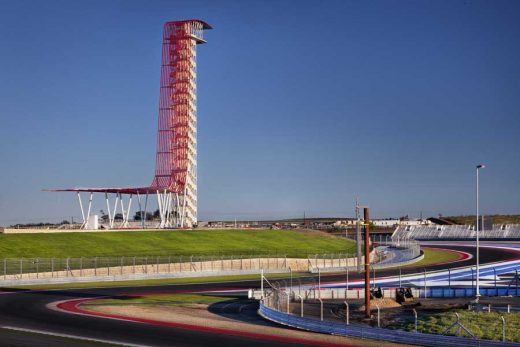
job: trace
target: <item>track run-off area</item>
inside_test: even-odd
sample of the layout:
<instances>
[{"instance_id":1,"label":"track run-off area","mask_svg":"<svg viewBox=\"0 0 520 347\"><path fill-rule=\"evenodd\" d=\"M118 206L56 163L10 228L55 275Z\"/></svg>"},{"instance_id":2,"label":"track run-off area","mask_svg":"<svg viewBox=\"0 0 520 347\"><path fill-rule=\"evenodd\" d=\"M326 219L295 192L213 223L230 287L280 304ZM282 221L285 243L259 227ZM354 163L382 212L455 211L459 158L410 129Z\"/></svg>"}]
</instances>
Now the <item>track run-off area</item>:
<instances>
[{"instance_id":1,"label":"track run-off area","mask_svg":"<svg viewBox=\"0 0 520 347\"><path fill-rule=\"evenodd\" d=\"M246 322L252 326L250 330L227 328L216 328L207 324L174 323L150 319L104 314L95 314L84 310L78 305L83 301L106 297L117 297L148 294L217 292L224 293L245 293L248 289L260 287L260 276L258 280L248 281L218 282L212 283L210 277L207 283L128 287L51 290L32 290L3 288L0 297L0 338L4 346L25 346L42 345L67 346L118 345L143 346L266 346L311 345L325 346L346 345L362 345L371 344L369 340L343 338L344 342L326 341L312 333L299 336L270 333L270 329L282 329L255 316L255 307L238 308L237 322ZM416 286L471 286L474 278L475 252L474 244L469 242L424 242L423 247L448 249L461 254L457 261L427 266L425 270L420 266L383 270L376 272L376 286L395 287L399 285ZM520 243L481 243L480 260L481 287L494 286L497 276L513 272L520 267ZM345 274L321 274L321 282L324 287L340 288L345 286ZM362 274L350 273L349 286L354 288L363 286Z\"/></svg>"}]
</instances>

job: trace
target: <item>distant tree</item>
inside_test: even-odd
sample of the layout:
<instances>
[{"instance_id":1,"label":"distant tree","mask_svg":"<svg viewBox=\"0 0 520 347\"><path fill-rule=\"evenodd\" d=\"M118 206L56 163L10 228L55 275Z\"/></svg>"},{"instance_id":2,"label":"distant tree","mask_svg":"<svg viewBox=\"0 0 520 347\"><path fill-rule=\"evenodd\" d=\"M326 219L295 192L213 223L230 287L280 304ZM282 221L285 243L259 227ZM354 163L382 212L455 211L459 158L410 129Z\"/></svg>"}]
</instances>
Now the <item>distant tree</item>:
<instances>
[{"instance_id":1,"label":"distant tree","mask_svg":"<svg viewBox=\"0 0 520 347\"><path fill-rule=\"evenodd\" d=\"M64 220L59 224L63 225L67 225L71 223L70 222L66 220Z\"/></svg>"},{"instance_id":2,"label":"distant tree","mask_svg":"<svg viewBox=\"0 0 520 347\"><path fill-rule=\"evenodd\" d=\"M101 214L100 219L104 222L108 222L109 216L104 212L105 211L101 209L100 212L100 216Z\"/></svg>"},{"instance_id":3,"label":"distant tree","mask_svg":"<svg viewBox=\"0 0 520 347\"><path fill-rule=\"evenodd\" d=\"M134 220L136 221L140 221L141 219L141 212L139 211L137 211L134 216ZM152 220L153 218L153 214L150 212L146 212L145 220Z\"/></svg>"}]
</instances>

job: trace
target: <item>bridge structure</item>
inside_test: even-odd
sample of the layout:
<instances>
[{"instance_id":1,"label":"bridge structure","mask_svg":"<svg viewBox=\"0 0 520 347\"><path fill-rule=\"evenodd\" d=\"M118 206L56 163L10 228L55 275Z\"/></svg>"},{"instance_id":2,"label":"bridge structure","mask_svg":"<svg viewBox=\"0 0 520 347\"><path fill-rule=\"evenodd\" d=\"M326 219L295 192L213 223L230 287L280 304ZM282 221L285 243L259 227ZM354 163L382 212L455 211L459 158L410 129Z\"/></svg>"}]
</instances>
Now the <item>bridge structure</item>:
<instances>
[{"instance_id":1,"label":"bridge structure","mask_svg":"<svg viewBox=\"0 0 520 347\"><path fill-rule=\"evenodd\" d=\"M80 188L48 189L44 191L61 192L73 192L77 193L83 221L81 228L92 229L94 223L91 218L92 202L94 193L104 194L108 215L108 227L127 227L132 205L132 197L136 195L143 228L145 219L149 195L156 195L160 216L159 228L189 228L197 225L197 121L196 104L197 100L196 85L196 46L206 42L203 37L203 31L212 27L202 20L191 19L187 20L166 22L164 26L163 35L157 143L155 174L150 186L141 187L105 188ZM81 193L88 193L88 203L84 209ZM122 215L122 222L116 225L115 217L119 210ZM127 203L124 202L124 196L128 196ZM113 198L113 206L109 198Z\"/></svg>"}]
</instances>

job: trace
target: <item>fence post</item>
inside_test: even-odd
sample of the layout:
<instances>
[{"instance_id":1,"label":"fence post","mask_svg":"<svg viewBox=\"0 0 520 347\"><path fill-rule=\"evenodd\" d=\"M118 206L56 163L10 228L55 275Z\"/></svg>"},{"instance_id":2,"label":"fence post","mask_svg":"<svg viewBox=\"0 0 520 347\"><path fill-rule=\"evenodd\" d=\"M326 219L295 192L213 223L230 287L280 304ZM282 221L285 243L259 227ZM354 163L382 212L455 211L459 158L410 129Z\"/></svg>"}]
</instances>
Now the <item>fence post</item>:
<instances>
[{"instance_id":1,"label":"fence post","mask_svg":"<svg viewBox=\"0 0 520 347\"><path fill-rule=\"evenodd\" d=\"M83 271L83 257L80 257L80 277L82 277Z\"/></svg>"},{"instance_id":2,"label":"fence post","mask_svg":"<svg viewBox=\"0 0 520 347\"><path fill-rule=\"evenodd\" d=\"M461 331L460 322L460 315L459 317L458 313L455 313L457 321L456 321L457 323L456 336L460 336Z\"/></svg>"},{"instance_id":3,"label":"fence post","mask_svg":"<svg viewBox=\"0 0 520 347\"><path fill-rule=\"evenodd\" d=\"M6 272L7 264L7 260L8 259L4 258L4 280L6 280Z\"/></svg>"},{"instance_id":4,"label":"fence post","mask_svg":"<svg viewBox=\"0 0 520 347\"><path fill-rule=\"evenodd\" d=\"M319 267L318 270L318 297L321 298L321 271Z\"/></svg>"},{"instance_id":5,"label":"fence post","mask_svg":"<svg viewBox=\"0 0 520 347\"><path fill-rule=\"evenodd\" d=\"M346 269L346 291L350 290L349 289L349 271L348 262L347 260Z\"/></svg>"},{"instance_id":6,"label":"fence post","mask_svg":"<svg viewBox=\"0 0 520 347\"><path fill-rule=\"evenodd\" d=\"M472 291L474 287L474 278L473 271L473 267L471 267L471 281Z\"/></svg>"},{"instance_id":7,"label":"fence post","mask_svg":"<svg viewBox=\"0 0 520 347\"><path fill-rule=\"evenodd\" d=\"M511 313L510 312L511 305L509 303L507 306L507 313Z\"/></svg>"},{"instance_id":8,"label":"fence post","mask_svg":"<svg viewBox=\"0 0 520 347\"><path fill-rule=\"evenodd\" d=\"M157 256L156 261L156 273L159 273L159 256Z\"/></svg>"},{"instance_id":9,"label":"fence post","mask_svg":"<svg viewBox=\"0 0 520 347\"><path fill-rule=\"evenodd\" d=\"M300 300L300 317L304 317L303 297L299 295L298 296Z\"/></svg>"},{"instance_id":10,"label":"fence post","mask_svg":"<svg viewBox=\"0 0 520 347\"><path fill-rule=\"evenodd\" d=\"M168 259L168 273L171 273L171 256L169 256Z\"/></svg>"},{"instance_id":11,"label":"fence post","mask_svg":"<svg viewBox=\"0 0 520 347\"><path fill-rule=\"evenodd\" d=\"M320 303L320 320L323 321L323 302L321 298L318 299Z\"/></svg>"},{"instance_id":12,"label":"fence post","mask_svg":"<svg viewBox=\"0 0 520 347\"><path fill-rule=\"evenodd\" d=\"M22 278L23 274L23 258L20 258L20 278Z\"/></svg>"},{"instance_id":13,"label":"fence post","mask_svg":"<svg viewBox=\"0 0 520 347\"><path fill-rule=\"evenodd\" d=\"M516 269L515 272L515 287L516 285L515 291L515 295L518 296L518 269Z\"/></svg>"},{"instance_id":14,"label":"fence post","mask_svg":"<svg viewBox=\"0 0 520 347\"><path fill-rule=\"evenodd\" d=\"M287 298L287 314L290 314L290 294L286 292Z\"/></svg>"},{"instance_id":15,"label":"fence post","mask_svg":"<svg viewBox=\"0 0 520 347\"><path fill-rule=\"evenodd\" d=\"M64 277L68 277L70 275L71 275L70 267L69 262L70 257L67 257L66 262L66 276ZM67 274L68 272L68 275Z\"/></svg>"},{"instance_id":16,"label":"fence post","mask_svg":"<svg viewBox=\"0 0 520 347\"><path fill-rule=\"evenodd\" d=\"M39 258L36 258L36 277L38 280L39 276Z\"/></svg>"},{"instance_id":17,"label":"fence post","mask_svg":"<svg viewBox=\"0 0 520 347\"><path fill-rule=\"evenodd\" d=\"M290 291L292 294L293 290L293 280L292 269L293 268L289 267L290 275L290 289L291 287Z\"/></svg>"},{"instance_id":18,"label":"fence post","mask_svg":"<svg viewBox=\"0 0 520 347\"><path fill-rule=\"evenodd\" d=\"M505 320L503 316L501 316L502 324L502 341L505 342L506 340L506 324Z\"/></svg>"},{"instance_id":19,"label":"fence post","mask_svg":"<svg viewBox=\"0 0 520 347\"><path fill-rule=\"evenodd\" d=\"M345 299L344 303L346 308L346 325L349 325L349 305L347 301Z\"/></svg>"},{"instance_id":20,"label":"fence post","mask_svg":"<svg viewBox=\"0 0 520 347\"><path fill-rule=\"evenodd\" d=\"M496 273L496 269L495 267L493 268L494 274L494 283L496 294L497 297L498 295L497 279Z\"/></svg>"},{"instance_id":21,"label":"fence post","mask_svg":"<svg viewBox=\"0 0 520 347\"><path fill-rule=\"evenodd\" d=\"M427 294L426 292L427 288L426 281L426 270L424 267L423 271L424 271L423 275L424 285L424 298L427 298Z\"/></svg>"},{"instance_id":22,"label":"fence post","mask_svg":"<svg viewBox=\"0 0 520 347\"><path fill-rule=\"evenodd\" d=\"M375 304L377 309L377 325L379 329L380 326L380 308L378 304L376 304L378 303L374 301Z\"/></svg>"},{"instance_id":23,"label":"fence post","mask_svg":"<svg viewBox=\"0 0 520 347\"><path fill-rule=\"evenodd\" d=\"M488 313L492 312L491 311L491 304L488 304Z\"/></svg>"},{"instance_id":24,"label":"fence post","mask_svg":"<svg viewBox=\"0 0 520 347\"><path fill-rule=\"evenodd\" d=\"M120 272L121 277L123 274L123 269L124 257L125 256L121 257Z\"/></svg>"},{"instance_id":25,"label":"fence post","mask_svg":"<svg viewBox=\"0 0 520 347\"><path fill-rule=\"evenodd\" d=\"M136 258L134 255L133 260L133 274L135 274L135 264Z\"/></svg>"},{"instance_id":26,"label":"fence post","mask_svg":"<svg viewBox=\"0 0 520 347\"><path fill-rule=\"evenodd\" d=\"M97 276L97 257L95 257L94 260L94 275Z\"/></svg>"},{"instance_id":27,"label":"fence post","mask_svg":"<svg viewBox=\"0 0 520 347\"><path fill-rule=\"evenodd\" d=\"M416 334L418 330L418 318L416 309L414 307L413 311L414 315L414 327Z\"/></svg>"},{"instance_id":28,"label":"fence post","mask_svg":"<svg viewBox=\"0 0 520 347\"><path fill-rule=\"evenodd\" d=\"M261 301L263 301L264 295L264 271L265 270L261 269Z\"/></svg>"},{"instance_id":29,"label":"fence post","mask_svg":"<svg viewBox=\"0 0 520 347\"><path fill-rule=\"evenodd\" d=\"M110 257L107 257L107 272L109 276L110 274Z\"/></svg>"},{"instance_id":30,"label":"fence post","mask_svg":"<svg viewBox=\"0 0 520 347\"><path fill-rule=\"evenodd\" d=\"M399 269L399 288L402 288L402 270L400 266Z\"/></svg>"},{"instance_id":31,"label":"fence post","mask_svg":"<svg viewBox=\"0 0 520 347\"><path fill-rule=\"evenodd\" d=\"M51 277L54 277L54 258L51 258Z\"/></svg>"}]
</instances>

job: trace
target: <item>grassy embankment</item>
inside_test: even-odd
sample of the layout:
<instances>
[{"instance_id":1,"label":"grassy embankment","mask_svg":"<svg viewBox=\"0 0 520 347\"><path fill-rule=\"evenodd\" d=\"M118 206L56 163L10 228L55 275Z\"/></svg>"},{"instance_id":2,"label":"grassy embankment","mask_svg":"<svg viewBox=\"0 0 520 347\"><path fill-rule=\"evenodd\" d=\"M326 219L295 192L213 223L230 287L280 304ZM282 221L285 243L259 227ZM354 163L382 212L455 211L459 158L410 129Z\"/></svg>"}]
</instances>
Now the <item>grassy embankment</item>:
<instances>
[{"instance_id":1,"label":"grassy embankment","mask_svg":"<svg viewBox=\"0 0 520 347\"><path fill-rule=\"evenodd\" d=\"M459 258L459 256L457 253L438 249L430 248L424 248L424 258L417 262L407 266L408 267L423 267L434 264L439 263L444 263L448 262L453 261ZM454 267L456 264L454 262Z\"/></svg>"},{"instance_id":2,"label":"grassy embankment","mask_svg":"<svg viewBox=\"0 0 520 347\"><path fill-rule=\"evenodd\" d=\"M497 340L501 340L502 334L502 323L500 316L504 316L506 323L506 341L520 342L520 329L517 328L520 324L520 314L516 313L477 312L464 310L459 310L452 310L449 312L443 312L424 314L418 315L418 331L426 333L441 334L456 320L454 313L456 312L460 315L461 323L473 333L478 338ZM411 331L414 329L414 320L411 316L409 319L394 324L390 328L401 329ZM455 335L455 329L454 329L449 334ZM468 336L463 331L462 336Z\"/></svg>"},{"instance_id":3,"label":"grassy embankment","mask_svg":"<svg viewBox=\"0 0 520 347\"><path fill-rule=\"evenodd\" d=\"M0 234L0 258L42 258L91 257L154 256L225 255L237 255L282 254L291 257L305 257L309 254L332 253L355 253L355 242L318 232L314 233L282 230L176 230L174 231L125 231L98 233L8 234Z\"/></svg>"}]
</instances>

